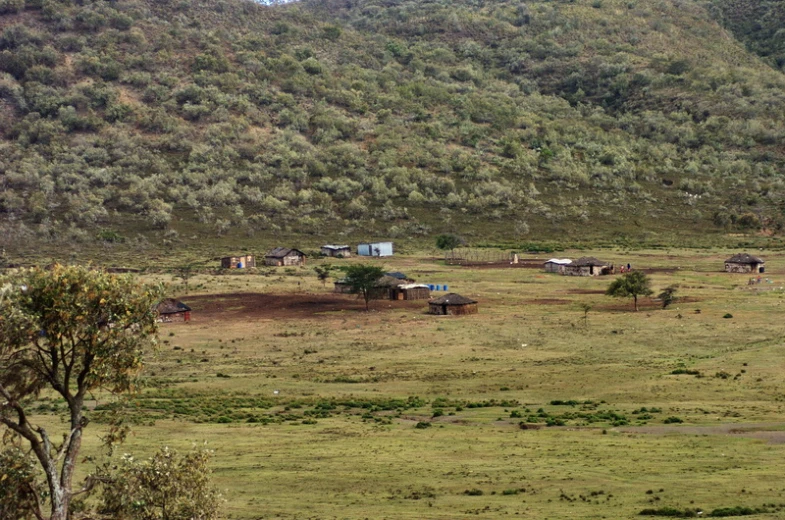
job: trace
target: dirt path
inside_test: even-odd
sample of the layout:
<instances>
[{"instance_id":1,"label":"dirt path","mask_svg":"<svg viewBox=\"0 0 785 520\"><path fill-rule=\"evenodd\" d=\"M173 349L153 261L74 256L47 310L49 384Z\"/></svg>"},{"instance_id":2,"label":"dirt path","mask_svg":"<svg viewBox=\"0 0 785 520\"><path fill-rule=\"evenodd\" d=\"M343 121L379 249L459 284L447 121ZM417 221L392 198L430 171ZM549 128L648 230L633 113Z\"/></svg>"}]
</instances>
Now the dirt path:
<instances>
[{"instance_id":1,"label":"dirt path","mask_svg":"<svg viewBox=\"0 0 785 520\"><path fill-rule=\"evenodd\" d=\"M785 443L785 423L753 423L741 424L736 423L732 424L721 424L708 426L656 425L619 427L614 430L625 433L637 433L661 435L673 434L696 435L731 435L762 440L774 444Z\"/></svg>"}]
</instances>

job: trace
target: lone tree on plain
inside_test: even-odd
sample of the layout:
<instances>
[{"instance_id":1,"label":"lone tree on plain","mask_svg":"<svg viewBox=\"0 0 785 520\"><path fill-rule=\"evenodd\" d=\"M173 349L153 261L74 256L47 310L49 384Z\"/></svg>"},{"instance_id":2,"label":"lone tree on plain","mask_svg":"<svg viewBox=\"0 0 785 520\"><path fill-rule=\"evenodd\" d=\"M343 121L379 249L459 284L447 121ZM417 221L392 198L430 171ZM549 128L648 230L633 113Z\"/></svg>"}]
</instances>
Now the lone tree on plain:
<instances>
[{"instance_id":1,"label":"lone tree on plain","mask_svg":"<svg viewBox=\"0 0 785 520\"><path fill-rule=\"evenodd\" d=\"M637 271L632 272L627 273L613 281L607 289L605 294L609 296L620 297L632 297L634 302L634 310L638 312L638 296L648 296L654 293L650 287L651 281L643 272Z\"/></svg>"},{"instance_id":2,"label":"lone tree on plain","mask_svg":"<svg viewBox=\"0 0 785 520\"><path fill-rule=\"evenodd\" d=\"M377 282L384 274L385 270L381 267L363 264L358 264L354 265L343 267L346 274L344 280L350 289L351 293L361 295L365 301L366 311L369 311L369 302L373 288Z\"/></svg>"},{"instance_id":3,"label":"lone tree on plain","mask_svg":"<svg viewBox=\"0 0 785 520\"><path fill-rule=\"evenodd\" d=\"M72 482L87 420L83 404L88 394L99 390L118 395L132 391L142 364L142 354L155 345L157 330L155 304L160 296L160 288L140 285L129 275L118 276L85 267L55 265L51 270L35 269L14 271L0 277L0 423L8 429L3 440L12 446L2 452L0 473L6 474L9 468L17 468L17 491L10 494L18 499L13 507L19 507L15 518L33 517L39 520L67 520L73 498L91 490L91 479L79 490L73 490ZM43 390L52 390L64 400L67 407L66 430L52 435L43 426L32 424L28 409ZM45 483L36 480L35 465L44 473Z\"/></svg>"}]
</instances>

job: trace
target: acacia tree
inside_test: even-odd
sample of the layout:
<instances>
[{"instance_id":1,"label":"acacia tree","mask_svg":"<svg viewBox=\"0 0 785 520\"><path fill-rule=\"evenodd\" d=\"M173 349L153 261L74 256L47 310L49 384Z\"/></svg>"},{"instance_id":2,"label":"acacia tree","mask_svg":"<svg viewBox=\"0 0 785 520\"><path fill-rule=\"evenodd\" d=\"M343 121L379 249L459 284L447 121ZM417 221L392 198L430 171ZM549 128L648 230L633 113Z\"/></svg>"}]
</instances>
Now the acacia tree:
<instances>
[{"instance_id":1,"label":"acacia tree","mask_svg":"<svg viewBox=\"0 0 785 520\"><path fill-rule=\"evenodd\" d=\"M369 311L369 302L373 288L377 282L384 274L384 268L365 264L358 264L354 265L343 267L346 274L344 280L352 293L361 295L365 301L366 311Z\"/></svg>"},{"instance_id":2,"label":"acacia tree","mask_svg":"<svg viewBox=\"0 0 785 520\"><path fill-rule=\"evenodd\" d=\"M612 282L606 291L606 295L617 297L632 297L634 302L634 310L638 312L638 296L648 296L654 293L650 286L652 281L642 272L638 271L634 271L626 274Z\"/></svg>"},{"instance_id":3,"label":"acacia tree","mask_svg":"<svg viewBox=\"0 0 785 520\"><path fill-rule=\"evenodd\" d=\"M72 483L84 429L88 422L84 412L84 402L89 393L99 390L121 395L132 390L142 363L142 353L155 345L157 326L154 305L160 296L160 288L140 285L129 275L114 275L86 267L56 265L50 270L39 269L17 270L0 277L0 421L8 430L3 438L19 447L24 446L28 451L24 455L39 466L45 477L47 493L42 493L30 470L20 475L19 482L27 494L27 505L38 520L68 520L71 499L91 489L90 479L78 490L73 490ZM42 426L31 423L27 407L45 389L52 390L64 399L67 406L67 428L58 435L51 434ZM30 468L16 461L16 468Z\"/></svg>"}]
</instances>

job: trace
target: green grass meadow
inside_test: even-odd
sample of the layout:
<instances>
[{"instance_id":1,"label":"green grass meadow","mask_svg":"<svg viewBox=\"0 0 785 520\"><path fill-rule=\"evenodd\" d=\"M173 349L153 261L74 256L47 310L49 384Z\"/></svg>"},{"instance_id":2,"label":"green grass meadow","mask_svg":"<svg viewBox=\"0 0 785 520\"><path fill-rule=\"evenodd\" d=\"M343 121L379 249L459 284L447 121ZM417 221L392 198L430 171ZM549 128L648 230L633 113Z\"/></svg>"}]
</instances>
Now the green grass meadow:
<instances>
[{"instance_id":1,"label":"green grass meadow","mask_svg":"<svg viewBox=\"0 0 785 520\"><path fill-rule=\"evenodd\" d=\"M167 275L145 275L170 284L169 291L194 307L192 322L161 325L161 348L147 363L146 386L126 413L137 424L123 450L142 455L163 444L184 448L205 441L215 452L213 463L215 483L226 493L226 518L538 518L634 518L644 509L704 510L747 506L750 518L780 518L785 515L781 469L785 453L783 322L785 253L762 253L768 264L761 284L748 285L749 275L724 274L722 261L731 251L595 251L590 254L617 263L650 270L655 292L675 283L679 300L666 310L644 298L639 313L632 312L632 302L601 294L613 278L568 278L528 268L473 268L450 266L427 256L396 257L379 262L425 283L449 284L450 290L479 300L479 314L460 317L429 316L425 302L374 301L368 314L352 295L334 295L346 302L345 308L293 310L255 307L233 293L320 297L332 290L318 281L310 267L229 275L200 274L190 280L191 294L184 296L182 282ZM99 406L86 438L86 453L96 452L101 425ZM592 306L586 316L580 304ZM221 313L214 305L225 300Z\"/></svg>"}]
</instances>

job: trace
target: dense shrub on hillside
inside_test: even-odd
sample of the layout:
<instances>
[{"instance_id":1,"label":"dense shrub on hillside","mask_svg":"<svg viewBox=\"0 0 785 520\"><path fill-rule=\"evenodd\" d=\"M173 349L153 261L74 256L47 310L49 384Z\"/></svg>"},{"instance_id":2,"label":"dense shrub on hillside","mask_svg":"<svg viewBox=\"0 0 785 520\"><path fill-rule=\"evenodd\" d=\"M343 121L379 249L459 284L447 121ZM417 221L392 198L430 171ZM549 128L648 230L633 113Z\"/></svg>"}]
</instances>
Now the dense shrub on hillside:
<instances>
[{"instance_id":1,"label":"dense shrub on hillside","mask_svg":"<svg viewBox=\"0 0 785 520\"><path fill-rule=\"evenodd\" d=\"M46 0L23 3L7 0L0 6L9 18L0 36L0 124L3 141L4 194L0 209L28 223L46 224L41 233L68 226L101 227L126 213L150 229L164 229L182 218L209 225L208 233L280 226L313 231L328 223L343 227L345 219L360 219L404 238L438 230L453 219L476 223L510 221L524 224L505 227L508 238L554 225L600 223L599 229L633 211L647 217L636 225L672 220L682 227L714 222L719 230L779 229L785 184L778 176L785 158L779 144L785 137L785 77L750 59L740 66L738 45L724 38L708 13L695 4L604 2L598 7L586 2L471 3L406 0L392 6L372 0L351 5L329 1L266 6L245 0L190 0L185 3Z\"/></svg>"}]
</instances>

